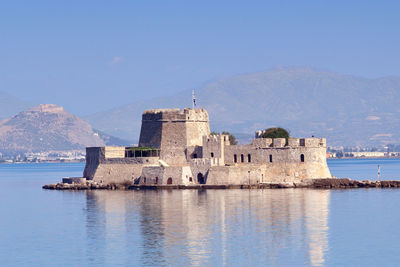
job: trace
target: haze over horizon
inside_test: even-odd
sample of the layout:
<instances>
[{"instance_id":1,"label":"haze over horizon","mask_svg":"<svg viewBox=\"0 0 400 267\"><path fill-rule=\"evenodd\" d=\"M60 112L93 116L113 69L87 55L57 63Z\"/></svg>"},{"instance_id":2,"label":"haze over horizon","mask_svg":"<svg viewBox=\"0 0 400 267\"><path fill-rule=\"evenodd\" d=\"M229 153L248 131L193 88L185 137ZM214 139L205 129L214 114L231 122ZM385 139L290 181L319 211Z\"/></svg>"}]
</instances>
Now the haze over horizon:
<instances>
[{"instance_id":1,"label":"haze over horizon","mask_svg":"<svg viewBox=\"0 0 400 267\"><path fill-rule=\"evenodd\" d=\"M394 1L382 1L375 3L338 1L330 2L311 1L299 2L289 1L276 3L271 1L220 1L216 2L150 1L143 2L119 1L111 4L104 1L69 1L64 3L48 1L35 2L25 1L14 1L2 4L0 11L0 33L2 37L0 44L0 90L30 103L55 103L78 115L86 115L159 96L169 96L185 90L200 88L209 81L244 73L261 72L281 66L304 66L373 79L391 75L400 76L400 57L399 48L400 34L398 13L400 4Z\"/></svg>"}]
</instances>

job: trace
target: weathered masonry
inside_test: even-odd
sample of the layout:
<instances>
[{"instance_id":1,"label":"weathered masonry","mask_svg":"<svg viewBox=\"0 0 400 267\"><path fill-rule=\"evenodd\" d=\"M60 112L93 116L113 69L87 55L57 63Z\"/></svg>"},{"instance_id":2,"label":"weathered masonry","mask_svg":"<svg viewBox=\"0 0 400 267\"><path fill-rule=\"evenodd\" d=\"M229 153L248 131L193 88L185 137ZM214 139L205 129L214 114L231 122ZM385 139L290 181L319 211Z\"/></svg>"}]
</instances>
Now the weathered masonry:
<instances>
[{"instance_id":1,"label":"weathered masonry","mask_svg":"<svg viewBox=\"0 0 400 267\"><path fill-rule=\"evenodd\" d=\"M138 184L159 185L175 184L182 185L208 184L213 185L252 185L266 183L299 182L306 179L325 178L332 178L326 160L326 138L290 138L287 143L284 138L269 139L261 137L258 131L251 144L243 145L230 145L229 135L210 135L209 120L207 111L203 109L156 109L143 112L139 147L87 147L86 162L84 177L88 180L92 180L102 183L119 183L127 181Z\"/></svg>"}]
</instances>

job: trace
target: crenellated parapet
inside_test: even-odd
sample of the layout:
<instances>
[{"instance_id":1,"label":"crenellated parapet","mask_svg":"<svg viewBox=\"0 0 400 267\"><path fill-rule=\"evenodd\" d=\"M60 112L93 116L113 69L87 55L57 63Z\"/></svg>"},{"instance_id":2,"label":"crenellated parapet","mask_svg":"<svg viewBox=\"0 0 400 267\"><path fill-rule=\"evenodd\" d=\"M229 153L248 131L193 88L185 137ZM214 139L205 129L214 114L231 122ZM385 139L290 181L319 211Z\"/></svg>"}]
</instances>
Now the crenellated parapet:
<instances>
[{"instance_id":1,"label":"crenellated parapet","mask_svg":"<svg viewBox=\"0 0 400 267\"><path fill-rule=\"evenodd\" d=\"M142 117L142 121L151 121L178 122L195 121L204 122L208 122L209 120L207 111L201 108L197 109L191 109L187 108L185 109L153 109L144 111Z\"/></svg>"},{"instance_id":2,"label":"crenellated parapet","mask_svg":"<svg viewBox=\"0 0 400 267\"><path fill-rule=\"evenodd\" d=\"M259 137L254 139L251 145L257 148L287 148L310 147L322 147L326 148L326 138L314 138L316 137L308 138L289 138L287 144L285 138L263 138Z\"/></svg>"}]
</instances>

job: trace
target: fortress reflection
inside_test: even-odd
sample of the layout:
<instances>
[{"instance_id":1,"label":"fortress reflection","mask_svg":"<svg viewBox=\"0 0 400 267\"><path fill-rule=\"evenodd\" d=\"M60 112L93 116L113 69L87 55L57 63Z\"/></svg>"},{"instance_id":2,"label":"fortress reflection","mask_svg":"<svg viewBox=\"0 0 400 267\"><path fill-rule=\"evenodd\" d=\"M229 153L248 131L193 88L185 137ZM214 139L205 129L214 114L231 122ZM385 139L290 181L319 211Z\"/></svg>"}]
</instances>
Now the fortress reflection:
<instances>
[{"instance_id":1,"label":"fortress reflection","mask_svg":"<svg viewBox=\"0 0 400 267\"><path fill-rule=\"evenodd\" d=\"M99 249L105 257L100 261L105 264L170 265L263 265L267 264L278 265L300 265L323 266L328 248L328 222L330 190L293 189L282 189L278 190L214 190L200 191L196 190L148 191L87 191L86 223L88 242L88 256L99 255ZM93 248L92 243L103 245ZM91 249L95 249L96 253L91 254Z\"/></svg>"}]
</instances>

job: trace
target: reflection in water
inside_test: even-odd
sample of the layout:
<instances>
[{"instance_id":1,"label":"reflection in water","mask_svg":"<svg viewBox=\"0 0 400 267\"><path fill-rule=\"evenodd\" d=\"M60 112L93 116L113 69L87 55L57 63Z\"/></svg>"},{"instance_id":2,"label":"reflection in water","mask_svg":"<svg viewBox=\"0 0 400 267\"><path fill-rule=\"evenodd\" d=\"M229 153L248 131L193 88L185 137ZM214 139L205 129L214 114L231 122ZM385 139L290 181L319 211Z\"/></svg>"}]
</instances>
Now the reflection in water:
<instances>
[{"instance_id":1,"label":"reflection in water","mask_svg":"<svg viewBox=\"0 0 400 267\"><path fill-rule=\"evenodd\" d=\"M325 261L324 257L324 253L328 248L328 211L329 195L329 191L311 191L314 193L305 195L307 205L305 205L305 216L309 240L309 253L310 261L313 266L321 266ZM321 205L325 205L325 207L321 207Z\"/></svg>"},{"instance_id":2,"label":"reflection in water","mask_svg":"<svg viewBox=\"0 0 400 267\"><path fill-rule=\"evenodd\" d=\"M214 190L200 191L196 190L146 191L95 191L87 192L86 228L89 245L87 254L94 264L118 265L256 265L301 265L322 266L325 261L325 255L328 249L328 211L330 192L323 190L281 189L283 190ZM103 255L103 258L94 258L95 255Z\"/></svg>"}]
</instances>

